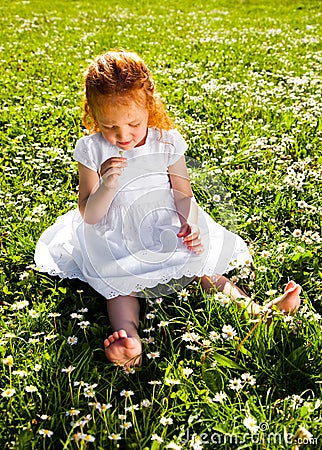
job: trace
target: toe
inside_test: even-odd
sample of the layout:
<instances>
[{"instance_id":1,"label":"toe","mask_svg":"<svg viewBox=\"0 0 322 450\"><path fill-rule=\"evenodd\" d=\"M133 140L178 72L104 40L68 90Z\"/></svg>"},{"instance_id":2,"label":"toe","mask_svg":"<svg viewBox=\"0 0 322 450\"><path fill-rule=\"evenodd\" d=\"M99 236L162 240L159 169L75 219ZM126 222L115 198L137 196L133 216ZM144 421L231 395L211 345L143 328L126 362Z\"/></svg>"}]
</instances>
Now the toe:
<instances>
[{"instance_id":1,"label":"toe","mask_svg":"<svg viewBox=\"0 0 322 450\"><path fill-rule=\"evenodd\" d=\"M120 337L118 331L115 331L112 336L113 336L114 340L118 340Z\"/></svg>"},{"instance_id":2,"label":"toe","mask_svg":"<svg viewBox=\"0 0 322 450\"><path fill-rule=\"evenodd\" d=\"M114 343L115 341L114 335L111 335L107 338L110 343Z\"/></svg>"},{"instance_id":3,"label":"toe","mask_svg":"<svg viewBox=\"0 0 322 450\"><path fill-rule=\"evenodd\" d=\"M118 333L120 338L127 338L127 334L125 330L119 330L119 331Z\"/></svg>"},{"instance_id":4,"label":"toe","mask_svg":"<svg viewBox=\"0 0 322 450\"><path fill-rule=\"evenodd\" d=\"M287 284L284 290L284 292L288 291L289 290L293 290L291 289L295 288L296 284L293 280L290 280Z\"/></svg>"}]
</instances>

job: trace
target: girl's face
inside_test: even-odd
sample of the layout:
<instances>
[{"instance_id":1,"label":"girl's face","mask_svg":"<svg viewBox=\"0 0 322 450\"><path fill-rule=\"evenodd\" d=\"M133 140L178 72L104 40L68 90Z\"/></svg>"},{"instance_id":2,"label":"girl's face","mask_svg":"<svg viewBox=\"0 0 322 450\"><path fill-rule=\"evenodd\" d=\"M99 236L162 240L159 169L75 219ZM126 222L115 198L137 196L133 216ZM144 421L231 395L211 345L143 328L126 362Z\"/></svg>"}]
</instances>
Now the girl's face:
<instances>
[{"instance_id":1,"label":"girl's face","mask_svg":"<svg viewBox=\"0 0 322 450\"><path fill-rule=\"evenodd\" d=\"M96 115L96 119L100 130L107 141L124 151L129 150L142 145L145 143L147 133L148 117L148 110L132 100L124 104L117 102L114 104L108 104L101 108Z\"/></svg>"}]
</instances>

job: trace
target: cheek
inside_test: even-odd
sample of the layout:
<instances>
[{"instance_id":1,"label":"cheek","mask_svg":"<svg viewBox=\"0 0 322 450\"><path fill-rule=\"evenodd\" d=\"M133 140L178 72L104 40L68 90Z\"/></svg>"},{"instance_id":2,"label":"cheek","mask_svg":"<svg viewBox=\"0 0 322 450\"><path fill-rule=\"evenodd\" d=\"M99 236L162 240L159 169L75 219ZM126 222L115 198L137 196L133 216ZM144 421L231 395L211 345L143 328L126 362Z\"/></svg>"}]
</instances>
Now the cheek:
<instances>
[{"instance_id":1,"label":"cheek","mask_svg":"<svg viewBox=\"0 0 322 450\"><path fill-rule=\"evenodd\" d=\"M147 131L147 127L141 127L141 128L137 130L136 135L142 138L144 137Z\"/></svg>"},{"instance_id":2,"label":"cheek","mask_svg":"<svg viewBox=\"0 0 322 450\"><path fill-rule=\"evenodd\" d=\"M102 132L105 138L108 142L114 143L115 141L115 136L113 132L107 131L106 130Z\"/></svg>"}]
</instances>

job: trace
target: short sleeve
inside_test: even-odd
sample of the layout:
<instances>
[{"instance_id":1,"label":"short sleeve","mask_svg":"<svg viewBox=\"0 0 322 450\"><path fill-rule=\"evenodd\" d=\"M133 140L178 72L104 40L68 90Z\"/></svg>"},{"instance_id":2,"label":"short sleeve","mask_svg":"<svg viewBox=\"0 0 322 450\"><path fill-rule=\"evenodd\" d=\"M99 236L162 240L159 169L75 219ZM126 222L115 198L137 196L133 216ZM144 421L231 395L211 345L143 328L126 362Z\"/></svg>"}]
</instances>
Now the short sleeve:
<instances>
[{"instance_id":1,"label":"short sleeve","mask_svg":"<svg viewBox=\"0 0 322 450\"><path fill-rule=\"evenodd\" d=\"M169 145L169 149L168 166L170 166L176 163L184 154L188 147L187 143L186 142L180 133L176 130L171 130L169 134L170 134L171 137Z\"/></svg>"},{"instance_id":2,"label":"short sleeve","mask_svg":"<svg viewBox=\"0 0 322 450\"><path fill-rule=\"evenodd\" d=\"M90 147L86 142L84 138L81 138L76 144L74 151L74 159L93 171L97 172L98 168L97 169L97 164L91 156Z\"/></svg>"}]
</instances>

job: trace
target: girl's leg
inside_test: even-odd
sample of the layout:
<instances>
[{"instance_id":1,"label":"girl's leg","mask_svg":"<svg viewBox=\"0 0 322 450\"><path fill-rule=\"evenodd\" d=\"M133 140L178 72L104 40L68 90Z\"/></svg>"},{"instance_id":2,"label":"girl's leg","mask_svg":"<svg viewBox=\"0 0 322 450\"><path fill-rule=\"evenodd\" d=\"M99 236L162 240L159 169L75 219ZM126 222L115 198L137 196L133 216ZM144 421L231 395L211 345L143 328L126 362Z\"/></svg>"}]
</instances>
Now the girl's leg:
<instances>
[{"instance_id":1,"label":"girl's leg","mask_svg":"<svg viewBox=\"0 0 322 450\"><path fill-rule=\"evenodd\" d=\"M126 366L139 365L142 348L138 333L140 307L138 298L131 296L119 296L109 300L107 300L107 311L113 332L104 342L106 356L111 361L120 365Z\"/></svg>"},{"instance_id":2,"label":"girl's leg","mask_svg":"<svg viewBox=\"0 0 322 450\"><path fill-rule=\"evenodd\" d=\"M261 312L270 310L275 305L281 310L288 313L295 313L300 304L300 298L299 296L302 288L293 281L289 281L286 286L283 295L275 299L264 306L261 306L253 301L239 288L235 285L227 278L222 275L212 276L214 277L203 276L201 279L201 285L206 291L210 291L214 289L218 290L231 297L236 302L239 307L243 306L247 306L247 311L251 314L257 315Z\"/></svg>"}]
</instances>

